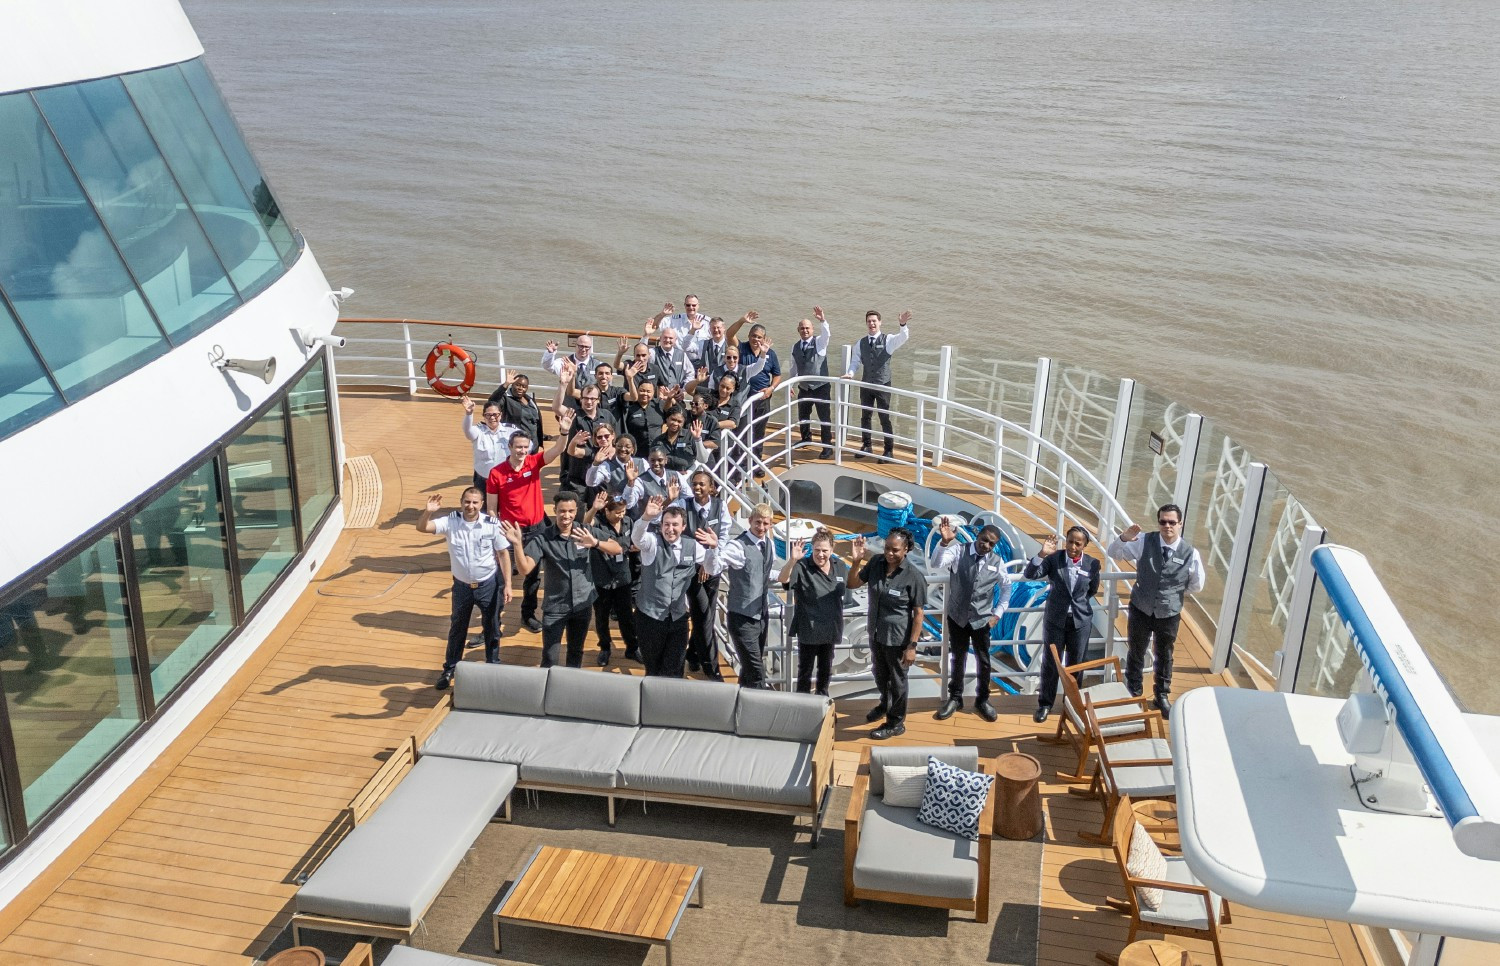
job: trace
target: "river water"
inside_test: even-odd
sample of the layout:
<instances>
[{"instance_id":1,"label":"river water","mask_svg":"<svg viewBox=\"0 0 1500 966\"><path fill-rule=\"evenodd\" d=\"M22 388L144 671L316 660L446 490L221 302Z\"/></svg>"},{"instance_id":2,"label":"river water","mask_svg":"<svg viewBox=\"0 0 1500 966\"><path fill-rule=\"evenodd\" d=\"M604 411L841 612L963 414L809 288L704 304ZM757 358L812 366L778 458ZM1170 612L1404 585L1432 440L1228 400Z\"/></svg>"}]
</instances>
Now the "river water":
<instances>
[{"instance_id":1,"label":"river water","mask_svg":"<svg viewBox=\"0 0 1500 966\"><path fill-rule=\"evenodd\" d=\"M1424 645L1467 707L1500 713L1500 686L1483 670L1500 645L1491 576L1500 524L1500 344L1493 321L1500 306L1500 5L1489 1L1121 0L1108 4L1044 0L900 3L877 0L652 0L440 3L385 0L186 0L212 66L291 218L304 232L333 284L356 288L346 313L624 328L691 290L716 315L757 308L781 340L816 301L827 309L838 341L852 341L865 308L914 311L914 345L946 342L975 357L1047 356L1141 382L1202 412L1274 470L1338 541L1367 553Z\"/></svg>"}]
</instances>

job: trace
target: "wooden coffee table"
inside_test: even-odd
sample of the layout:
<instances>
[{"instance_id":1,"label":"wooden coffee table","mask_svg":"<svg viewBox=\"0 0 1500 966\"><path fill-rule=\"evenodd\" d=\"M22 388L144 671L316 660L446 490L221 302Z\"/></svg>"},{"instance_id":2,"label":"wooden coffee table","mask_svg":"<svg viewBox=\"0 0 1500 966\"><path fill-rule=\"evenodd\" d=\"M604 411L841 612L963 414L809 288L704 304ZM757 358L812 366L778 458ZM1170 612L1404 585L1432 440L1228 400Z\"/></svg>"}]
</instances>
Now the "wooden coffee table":
<instances>
[{"instance_id":1,"label":"wooden coffee table","mask_svg":"<svg viewBox=\"0 0 1500 966\"><path fill-rule=\"evenodd\" d=\"M631 858L542 845L536 850L493 912L494 949L501 951L500 926L504 923L619 939L663 946L670 966L672 938L694 892L700 909L703 904L703 867Z\"/></svg>"}]
</instances>

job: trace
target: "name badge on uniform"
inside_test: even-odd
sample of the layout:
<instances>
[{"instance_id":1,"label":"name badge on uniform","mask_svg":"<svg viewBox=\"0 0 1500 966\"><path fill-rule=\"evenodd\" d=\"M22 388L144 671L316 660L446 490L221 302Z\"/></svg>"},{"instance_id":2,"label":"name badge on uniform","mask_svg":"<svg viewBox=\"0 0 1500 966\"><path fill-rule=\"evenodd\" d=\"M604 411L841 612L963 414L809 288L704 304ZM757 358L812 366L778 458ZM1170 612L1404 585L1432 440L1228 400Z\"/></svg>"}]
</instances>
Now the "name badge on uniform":
<instances>
[{"instance_id":1,"label":"name badge on uniform","mask_svg":"<svg viewBox=\"0 0 1500 966\"><path fill-rule=\"evenodd\" d=\"M900 598L905 596L902 590L898 588L889 588L886 593L890 598Z\"/></svg>"}]
</instances>

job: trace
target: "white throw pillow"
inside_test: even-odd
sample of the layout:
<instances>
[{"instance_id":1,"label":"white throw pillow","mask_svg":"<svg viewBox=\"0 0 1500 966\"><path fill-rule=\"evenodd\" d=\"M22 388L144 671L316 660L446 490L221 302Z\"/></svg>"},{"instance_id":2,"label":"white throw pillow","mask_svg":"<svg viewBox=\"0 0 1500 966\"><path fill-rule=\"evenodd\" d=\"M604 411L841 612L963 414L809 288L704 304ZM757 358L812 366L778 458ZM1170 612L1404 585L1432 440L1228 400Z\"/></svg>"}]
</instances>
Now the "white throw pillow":
<instances>
[{"instance_id":1,"label":"white throw pillow","mask_svg":"<svg viewBox=\"0 0 1500 966\"><path fill-rule=\"evenodd\" d=\"M917 821L974 840L979 839L979 823L994 777L983 773L971 772L945 763L934 757L928 757L927 782Z\"/></svg>"},{"instance_id":2,"label":"white throw pillow","mask_svg":"<svg viewBox=\"0 0 1500 966\"><path fill-rule=\"evenodd\" d=\"M1157 880L1166 880L1167 867L1164 856L1142 825L1134 823L1127 861L1127 869L1132 877ZM1152 911L1160 911L1165 894L1163 889L1154 887L1138 887L1136 891L1137 899L1142 908Z\"/></svg>"},{"instance_id":3,"label":"white throw pillow","mask_svg":"<svg viewBox=\"0 0 1500 966\"><path fill-rule=\"evenodd\" d=\"M904 766L900 765L887 765L882 768L884 787L883 800L886 805L909 808L917 808L921 806L927 782L927 765Z\"/></svg>"}]
</instances>

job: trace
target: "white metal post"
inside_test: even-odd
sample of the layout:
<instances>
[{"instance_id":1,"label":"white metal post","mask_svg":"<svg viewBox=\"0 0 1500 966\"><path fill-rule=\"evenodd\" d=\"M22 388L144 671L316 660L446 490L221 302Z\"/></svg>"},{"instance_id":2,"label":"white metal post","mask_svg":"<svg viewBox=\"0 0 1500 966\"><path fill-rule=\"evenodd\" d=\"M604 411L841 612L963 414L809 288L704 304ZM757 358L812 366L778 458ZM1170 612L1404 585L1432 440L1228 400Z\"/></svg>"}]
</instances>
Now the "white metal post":
<instances>
[{"instance_id":1,"label":"white metal post","mask_svg":"<svg viewBox=\"0 0 1500 966\"><path fill-rule=\"evenodd\" d=\"M342 430L336 368L332 346L324 348L326 386L329 400L329 417L332 423L337 444L336 463L341 474L346 461L345 445Z\"/></svg>"},{"instance_id":2,"label":"white metal post","mask_svg":"<svg viewBox=\"0 0 1500 966\"><path fill-rule=\"evenodd\" d=\"M1101 481L1118 500L1119 495L1126 437L1136 381L1128 378L1121 378L1111 429L1111 436L1105 473ZM1101 539L1103 539L1103 529L1101 525Z\"/></svg>"},{"instance_id":3,"label":"white metal post","mask_svg":"<svg viewBox=\"0 0 1500 966\"><path fill-rule=\"evenodd\" d=\"M1225 584L1210 667L1210 672L1216 674L1223 672L1227 666L1232 650L1236 624L1240 614L1253 542L1266 495L1267 467L1265 463L1253 462L1248 465L1237 527Z\"/></svg>"},{"instance_id":4,"label":"white metal post","mask_svg":"<svg viewBox=\"0 0 1500 966\"><path fill-rule=\"evenodd\" d=\"M1182 510L1183 533L1187 534L1191 532L1189 521L1193 510L1191 503L1196 461L1201 441L1204 420L1202 416L1195 412L1190 412L1186 417L1181 446L1177 457L1176 470L1177 476L1174 489L1174 501Z\"/></svg>"},{"instance_id":5,"label":"white metal post","mask_svg":"<svg viewBox=\"0 0 1500 966\"><path fill-rule=\"evenodd\" d=\"M506 358L503 334L503 330L495 329L496 337L497 361L499 372L499 384L502 388L510 382L506 365Z\"/></svg>"},{"instance_id":6,"label":"white metal post","mask_svg":"<svg viewBox=\"0 0 1500 966\"><path fill-rule=\"evenodd\" d=\"M925 399L919 396L917 400L916 417L915 450L915 483L919 486L923 484L924 469L925 409Z\"/></svg>"},{"instance_id":7,"label":"white metal post","mask_svg":"<svg viewBox=\"0 0 1500 966\"><path fill-rule=\"evenodd\" d=\"M1437 966L1442 962L1445 943L1445 936L1422 933L1417 935L1415 942L1412 946L1405 966Z\"/></svg>"},{"instance_id":8,"label":"white metal post","mask_svg":"<svg viewBox=\"0 0 1500 966\"><path fill-rule=\"evenodd\" d=\"M409 322L403 321L402 326L405 348L408 378L408 385L409 395L415 395L417 391L417 385L416 366L413 351L411 327Z\"/></svg>"},{"instance_id":9,"label":"white metal post","mask_svg":"<svg viewBox=\"0 0 1500 966\"><path fill-rule=\"evenodd\" d=\"M1308 623L1313 592L1317 582L1317 574L1311 563L1311 553L1326 539L1326 529L1314 525L1304 528L1295 564L1295 579L1292 598L1289 604L1282 649L1277 656L1274 669L1277 679L1277 691L1288 693L1294 691Z\"/></svg>"},{"instance_id":10,"label":"white metal post","mask_svg":"<svg viewBox=\"0 0 1500 966\"><path fill-rule=\"evenodd\" d=\"M938 394L942 402L938 405L934 452L932 458L933 467L942 466L946 445L948 410L947 401L951 398L952 380L952 348L949 344L940 347L938 383Z\"/></svg>"},{"instance_id":11,"label":"white metal post","mask_svg":"<svg viewBox=\"0 0 1500 966\"><path fill-rule=\"evenodd\" d=\"M1048 386L1050 381L1051 361L1049 357L1038 357L1032 405L1029 423L1029 427L1032 437L1028 442L1027 453L1027 463L1024 476L1023 496L1032 496L1036 483L1036 472L1040 449L1038 438L1042 435L1044 412Z\"/></svg>"},{"instance_id":12,"label":"white metal post","mask_svg":"<svg viewBox=\"0 0 1500 966\"><path fill-rule=\"evenodd\" d=\"M1068 485L1067 480L1067 471L1068 465L1064 454L1059 449L1057 458L1058 470L1056 479L1057 485L1057 496L1056 500L1057 516L1056 532L1060 540L1063 536L1066 529L1065 522Z\"/></svg>"},{"instance_id":13,"label":"white metal post","mask_svg":"<svg viewBox=\"0 0 1500 966\"><path fill-rule=\"evenodd\" d=\"M835 387L834 400L835 411L833 415L836 424L835 441L835 465L843 466L844 462L844 452L849 428L848 423L849 412L848 401L850 385L848 380L840 378L832 378ZM845 344L842 351L843 359L841 373L848 371L852 358L852 346Z\"/></svg>"}]
</instances>

